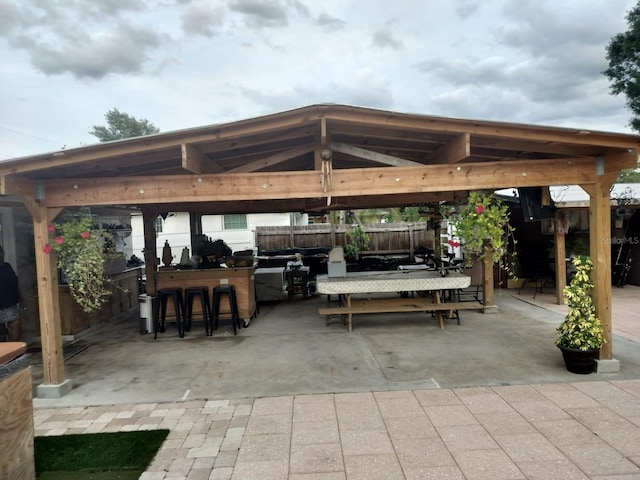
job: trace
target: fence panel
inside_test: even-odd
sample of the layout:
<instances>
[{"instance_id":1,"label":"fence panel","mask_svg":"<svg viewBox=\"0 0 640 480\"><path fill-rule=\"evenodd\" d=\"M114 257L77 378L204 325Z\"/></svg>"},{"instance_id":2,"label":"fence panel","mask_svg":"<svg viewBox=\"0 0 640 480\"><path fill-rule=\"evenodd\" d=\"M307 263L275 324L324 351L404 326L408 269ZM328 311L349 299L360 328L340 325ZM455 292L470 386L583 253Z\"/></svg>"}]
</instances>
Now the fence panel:
<instances>
[{"instance_id":1,"label":"fence panel","mask_svg":"<svg viewBox=\"0 0 640 480\"><path fill-rule=\"evenodd\" d=\"M349 243L347 233L353 225L341 224L337 225L325 224L313 224L304 226L262 226L256 227L256 241L259 252L284 250L294 248L332 247L339 245L344 246ZM370 239L369 249L363 254L402 253L410 252L419 246L434 248L434 230L428 230L426 223L373 224L362 226Z\"/></svg>"}]
</instances>

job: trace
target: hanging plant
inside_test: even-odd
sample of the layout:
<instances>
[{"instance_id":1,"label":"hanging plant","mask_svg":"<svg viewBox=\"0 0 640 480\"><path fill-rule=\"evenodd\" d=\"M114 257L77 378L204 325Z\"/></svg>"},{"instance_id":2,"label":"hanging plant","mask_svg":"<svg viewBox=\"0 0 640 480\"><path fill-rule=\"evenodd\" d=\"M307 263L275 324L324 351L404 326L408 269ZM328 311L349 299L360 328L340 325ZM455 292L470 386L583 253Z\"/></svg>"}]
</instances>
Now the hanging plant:
<instances>
[{"instance_id":1,"label":"hanging plant","mask_svg":"<svg viewBox=\"0 0 640 480\"><path fill-rule=\"evenodd\" d=\"M457 211L450 205L443 205L441 211L443 218L447 219L454 228L455 236L459 238L468 263L472 262L472 258L484 259L488 253L486 247L490 247L492 254L492 261L506 271L511 277L515 277L515 259L513 252L516 242L513 235L514 229L509 223L510 217L508 206L495 196L485 191L471 191L469 195L467 204Z\"/></svg>"},{"instance_id":2,"label":"hanging plant","mask_svg":"<svg viewBox=\"0 0 640 480\"><path fill-rule=\"evenodd\" d=\"M107 300L111 293L108 287L110 282L105 273L105 263L106 259L105 248L107 233L99 229L94 229L92 217L84 211L66 221L49 225L50 242L43 247L43 251L48 254L54 251L57 257L57 265L63 273L68 283L71 295L83 310L88 313L98 310Z\"/></svg>"}]
</instances>

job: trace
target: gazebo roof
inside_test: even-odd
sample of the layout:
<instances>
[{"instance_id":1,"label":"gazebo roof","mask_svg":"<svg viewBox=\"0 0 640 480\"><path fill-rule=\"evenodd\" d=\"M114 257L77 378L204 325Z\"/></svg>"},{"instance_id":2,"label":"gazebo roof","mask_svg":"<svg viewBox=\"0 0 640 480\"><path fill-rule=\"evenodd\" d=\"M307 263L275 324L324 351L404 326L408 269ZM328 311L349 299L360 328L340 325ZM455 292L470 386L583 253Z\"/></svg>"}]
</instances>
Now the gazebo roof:
<instances>
[{"instance_id":1,"label":"gazebo roof","mask_svg":"<svg viewBox=\"0 0 640 480\"><path fill-rule=\"evenodd\" d=\"M640 136L564 128L416 115L349 106L328 104L315 105L241 121L168 132L14 159L0 163L1 193L32 197L46 207L63 207L73 205L152 205L173 210L196 210L209 213L304 211L393 206L424 203L453 198L455 192L479 188L592 183L595 176L635 166Z\"/></svg>"}]
</instances>

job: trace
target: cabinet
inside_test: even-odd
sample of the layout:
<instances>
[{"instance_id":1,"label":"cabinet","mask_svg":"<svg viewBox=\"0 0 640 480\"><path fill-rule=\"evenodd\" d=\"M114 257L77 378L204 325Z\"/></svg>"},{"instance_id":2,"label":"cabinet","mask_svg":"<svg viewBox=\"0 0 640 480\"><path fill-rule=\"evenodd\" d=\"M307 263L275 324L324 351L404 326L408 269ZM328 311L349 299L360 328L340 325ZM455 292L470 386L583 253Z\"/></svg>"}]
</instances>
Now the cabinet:
<instances>
[{"instance_id":1,"label":"cabinet","mask_svg":"<svg viewBox=\"0 0 640 480\"><path fill-rule=\"evenodd\" d=\"M106 321L115 316L129 311L138 307L139 283L139 278L141 271L138 267L108 275L111 281L111 296L99 311L89 313L84 312L71 295L68 285L58 285L59 293L61 324L61 335L74 335L90 327Z\"/></svg>"},{"instance_id":2,"label":"cabinet","mask_svg":"<svg viewBox=\"0 0 640 480\"><path fill-rule=\"evenodd\" d=\"M257 268L255 271L256 302L279 301L284 300L284 286L286 282L284 274L285 267L270 267L266 268Z\"/></svg>"}]
</instances>

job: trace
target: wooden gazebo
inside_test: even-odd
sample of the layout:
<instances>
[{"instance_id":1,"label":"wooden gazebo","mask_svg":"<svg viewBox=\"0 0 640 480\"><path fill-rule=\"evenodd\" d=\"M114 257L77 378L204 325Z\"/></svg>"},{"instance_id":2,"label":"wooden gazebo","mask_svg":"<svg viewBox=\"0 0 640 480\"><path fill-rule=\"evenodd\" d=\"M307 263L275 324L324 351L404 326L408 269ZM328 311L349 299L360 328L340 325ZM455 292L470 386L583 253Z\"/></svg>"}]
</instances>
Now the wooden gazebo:
<instances>
[{"instance_id":1,"label":"wooden gazebo","mask_svg":"<svg viewBox=\"0 0 640 480\"><path fill-rule=\"evenodd\" d=\"M71 387L64 371L56 270L53 257L42 252L48 236L47 226L65 207L92 206L135 206L143 212L145 234L148 293L155 293L155 218L163 211L187 211L193 214L193 227L197 229L197 214L314 211L420 205L446 200L465 200L468 190L578 184L590 195L590 252L594 261L595 301L597 312L604 324L608 342L601 351L601 360L612 360L611 325L610 209L609 190L621 169L636 167L640 136L627 134L416 115L331 104L317 105L241 121L170 132L14 159L0 163L1 195L19 195L33 217L44 374L44 386L63 394ZM558 235L556 269L559 286L564 284L564 247ZM488 291L487 302L492 305L491 284Z\"/></svg>"}]
</instances>

